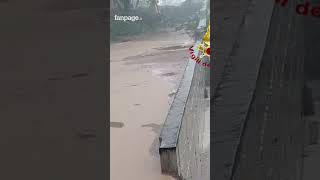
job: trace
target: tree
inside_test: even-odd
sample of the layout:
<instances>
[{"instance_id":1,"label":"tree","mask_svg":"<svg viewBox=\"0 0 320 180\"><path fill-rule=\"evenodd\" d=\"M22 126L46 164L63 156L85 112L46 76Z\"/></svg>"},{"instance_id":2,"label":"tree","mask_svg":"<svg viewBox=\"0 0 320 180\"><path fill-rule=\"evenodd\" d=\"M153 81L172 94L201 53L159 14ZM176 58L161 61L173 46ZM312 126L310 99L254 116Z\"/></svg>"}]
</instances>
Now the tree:
<instances>
[{"instance_id":1,"label":"tree","mask_svg":"<svg viewBox=\"0 0 320 180\"><path fill-rule=\"evenodd\" d=\"M159 1L160 0L148 0L149 2L149 7L159 15L160 13L158 5Z\"/></svg>"},{"instance_id":2,"label":"tree","mask_svg":"<svg viewBox=\"0 0 320 180\"><path fill-rule=\"evenodd\" d=\"M136 3L135 8L138 8L140 0L137 0Z\"/></svg>"},{"instance_id":3,"label":"tree","mask_svg":"<svg viewBox=\"0 0 320 180\"><path fill-rule=\"evenodd\" d=\"M126 11L127 11L131 10L133 6L131 0L111 0L111 8L113 12Z\"/></svg>"}]
</instances>

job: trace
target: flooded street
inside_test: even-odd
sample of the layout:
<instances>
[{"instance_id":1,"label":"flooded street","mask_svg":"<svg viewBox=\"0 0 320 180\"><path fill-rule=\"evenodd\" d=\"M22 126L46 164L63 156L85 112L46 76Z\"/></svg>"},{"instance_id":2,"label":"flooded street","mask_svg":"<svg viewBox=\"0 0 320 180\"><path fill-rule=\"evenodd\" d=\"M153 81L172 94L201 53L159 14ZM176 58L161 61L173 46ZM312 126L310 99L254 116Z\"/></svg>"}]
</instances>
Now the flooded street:
<instances>
[{"instance_id":1,"label":"flooded street","mask_svg":"<svg viewBox=\"0 0 320 180\"><path fill-rule=\"evenodd\" d=\"M111 180L122 180L126 179L139 180L171 180L171 177L162 175L161 172L158 150L158 137L171 103L183 74L188 58L188 49L192 44L192 40L184 31L178 32L164 32L153 35L145 35L134 40L118 43L112 43L110 51L111 59L110 97L111 109L111 142L110 146L111 170Z\"/></svg>"}]
</instances>

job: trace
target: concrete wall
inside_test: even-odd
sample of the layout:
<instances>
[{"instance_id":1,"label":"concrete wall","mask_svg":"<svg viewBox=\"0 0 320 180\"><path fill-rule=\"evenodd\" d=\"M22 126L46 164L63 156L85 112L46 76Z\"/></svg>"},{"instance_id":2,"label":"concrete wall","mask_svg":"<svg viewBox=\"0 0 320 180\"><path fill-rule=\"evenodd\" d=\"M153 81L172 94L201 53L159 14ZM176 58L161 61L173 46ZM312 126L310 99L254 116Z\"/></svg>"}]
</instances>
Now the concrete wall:
<instances>
[{"instance_id":1,"label":"concrete wall","mask_svg":"<svg viewBox=\"0 0 320 180\"><path fill-rule=\"evenodd\" d=\"M305 69L307 76L308 79L320 79L320 70L319 72L320 63L319 58L320 60L320 54L318 50L319 48L320 50L320 36L318 32L319 32L320 24L319 17L314 17L309 15L309 16L304 17L304 26L306 39L305 37L306 58L307 60L305 63ZM314 6L320 4L319 0L318 3L311 4Z\"/></svg>"},{"instance_id":2,"label":"concrete wall","mask_svg":"<svg viewBox=\"0 0 320 180\"><path fill-rule=\"evenodd\" d=\"M194 60L190 59L185 71L184 75L177 93L169 111L167 118L160 135L160 149L159 147L162 172L184 180L190 180L209 179L209 146L204 146L205 136L209 137L209 118L204 115L209 105L209 98L205 98L205 91L209 68L196 64ZM203 21L199 23L199 30L203 35L206 30L206 17L207 9L203 8Z\"/></svg>"},{"instance_id":3,"label":"concrete wall","mask_svg":"<svg viewBox=\"0 0 320 180\"><path fill-rule=\"evenodd\" d=\"M190 92L186 105L182 122L180 129L179 137L177 147L178 166L179 174L183 179L190 180L204 179L201 174L202 168L207 168L200 164L206 162L201 162L201 157L205 151L202 146L202 132L206 131L205 128L205 115L204 110L206 109L205 90L204 92L205 86L204 75L207 68L201 67L203 66L196 65L194 75ZM209 126L206 127L209 128Z\"/></svg>"},{"instance_id":4,"label":"concrete wall","mask_svg":"<svg viewBox=\"0 0 320 180\"><path fill-rule=\"evenodd\" d=\"M224 70L221 83L218 84L218 88L214 95L211 106L212 130L212 171L211 178L216 179L255 180L266 179L275 180L282 179L295 180L301 177L303 139L305 125L302 119L302 92L304 84L303 69L304 54L301 18L296 15L295 8L297 2L291 0L285 8L271 1L261 1L253 0L246 13L244 21L241 25L238 39L235 43L232 55L227 58L227 65Z\"/></svg>"},{"instance_id":5,"label":"concrete wall","mask_svg":"<svg viewBox=\"0 0 320 180\"><path fill-rule=\"evenodd\" d=\"M250 3L250 0L240 0L236 1L232 0L215 0L212 4L213 8L213 12L211 12L211 19L213 20L213 24L211 28L211 40L213 51L213 58L211 68L212 69L211 74L210 82L211 88L211 97L215 97L214 96L216 89L221 82L222 78L222 74L224 73L225 67L229 58L232 54L234 45L239 34L239 30L242 23L243 23L246 12Z\"/></svg>"},{"instance_id":6,"label":"concrete wall","mask_svg":"<svg viewBox=\"0 0 320 180\"><path fill-rule=\"evenodd\" d=\"M205 124L205 111L209 104L209 99L205 97L205 75L209 68L203 67L194 63L194 61L190 60L186 70L184 78L180 86L177 94L168 114L168 116L162 130L160 137L160 155L162 171L163 173L172 175L187 180L196 180L208 174L203 174L203 168L209 168L209 162L208 155L209 149L205 149L208 147L203 147L203 140L209 126Z\"/></svg>"},{"instance_id":7,"label":"concrete wall","mask_svg":"<svg viewBox=\"0 0 320 180\"><path fill-rule=\"evenodd\" d=\"M303 105L302 101L303 97L304 78L303 73L304 67L303 63L304 57L302 25L301 18L295 14L295 8L297 1L290 1L286 8L284 8L276 4L274 9L265 50L256 86L255 94L246 119L246 127L244 129L235 170L234 179L240 180L251 179L265 179L276 180L280 179L297 180L301 179L303 163L302 159L303 151L305 127L305 123L303 119Z\"/></svg>"}]
</instances>

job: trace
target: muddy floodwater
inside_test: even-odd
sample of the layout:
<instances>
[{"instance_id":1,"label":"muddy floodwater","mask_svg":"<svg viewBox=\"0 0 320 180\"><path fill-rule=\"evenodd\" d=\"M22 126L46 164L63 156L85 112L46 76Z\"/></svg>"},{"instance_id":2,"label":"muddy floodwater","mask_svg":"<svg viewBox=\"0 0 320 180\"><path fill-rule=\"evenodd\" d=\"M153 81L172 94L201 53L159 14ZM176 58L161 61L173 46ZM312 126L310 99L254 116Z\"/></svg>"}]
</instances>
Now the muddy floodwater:
<instances>
[{"instance_id":1,"label":"muddy floodwater","mask_svg":"<svg viewBox=\"0 0 320 180\"><path fill-rule=\"evenodd\" d=\"M168 110L176 92L186 66L188 58L188 49L192 44L192 39L184 31L174 32L168 31L134 38L134 40L128 40L124 42L111 43L110 56L111 54L111 74L110 87L111 107L110 111L111 115L111 155L111 180L123 180L127 179L136 180L172 180L173 178L161 174L160 161L158 151L159 144L158 139L162 124L164 123Z\"/></svg>"}]
</instances>

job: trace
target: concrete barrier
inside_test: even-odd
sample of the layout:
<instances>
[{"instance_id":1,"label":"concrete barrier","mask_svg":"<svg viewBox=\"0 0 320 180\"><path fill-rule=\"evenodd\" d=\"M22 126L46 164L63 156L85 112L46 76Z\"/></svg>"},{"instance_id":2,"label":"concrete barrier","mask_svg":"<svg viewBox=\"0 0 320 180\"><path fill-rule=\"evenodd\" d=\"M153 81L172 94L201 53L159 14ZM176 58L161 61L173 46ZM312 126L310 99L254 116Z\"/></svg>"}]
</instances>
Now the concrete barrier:
<instances>
[{"instance_id":1,"label":"concrete barrier","mask_svg":"<svg viewBox=\"0 0 320 180\"><path fill-rule=\"evenodd\" d=\"M190 180L209 179L209 172L203 169L209 168L209 149L204 144L206 138L204 137L209 130L209 125L205 124L210 120L205 115L206 109L209 105L209 98L206 98L205 89L208 89L208 82L208 74L209 68L196 64L194 60L190 59L186 68L184 75L177 93L169 111L160 135L160 147L159 147L161 166L162 172L184 180ZM208 19L206 19L208 11L206 4L201 12L203 16L202 21L200 21L198 29L203 34L205 33Z\"/></svg>"},{"instance_id":2,"label":"concrete barrier","mask_svg":"<svg viewBox=\"0 0 320 180\"><path fill-rule=\"evenodd\" d=\"M233 45L232 53L228 54L221 75L221 79L217 83L217 88L214 92L211 104L211 145L212 151L211 172L211 178L219 180L248 180L269 179L273 180L284 179L296 180L301 177L303 139L305 126L302 117L303 112L302 108L303 68L304 55L301 17L296 16L295 9L296 1L291 1L285 8L271 1L252 0L246 12L238 33L238 37Z\"/></svg>"}]
</instances>

